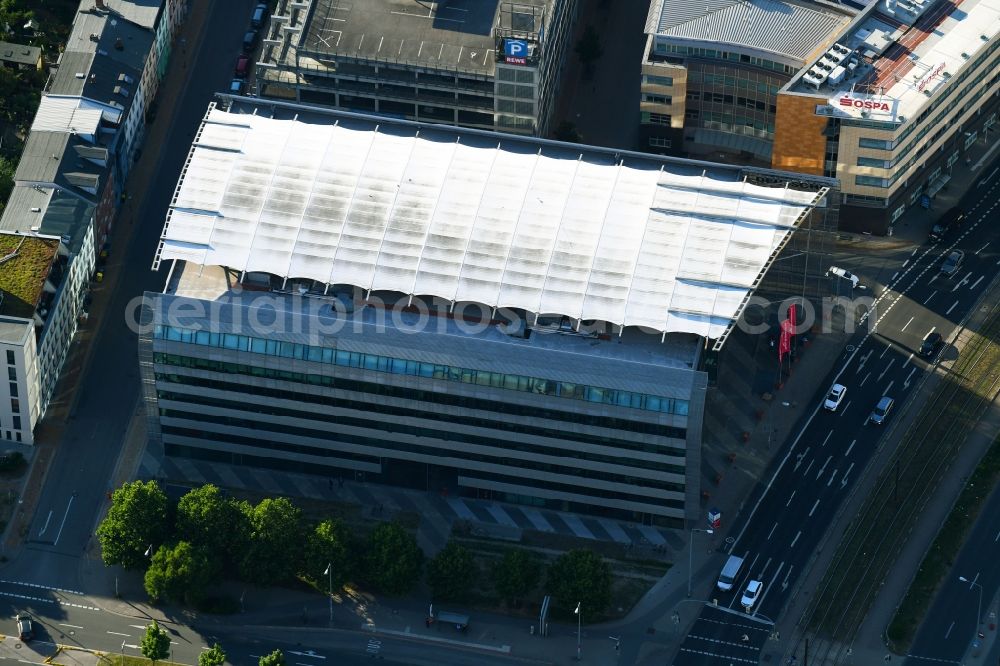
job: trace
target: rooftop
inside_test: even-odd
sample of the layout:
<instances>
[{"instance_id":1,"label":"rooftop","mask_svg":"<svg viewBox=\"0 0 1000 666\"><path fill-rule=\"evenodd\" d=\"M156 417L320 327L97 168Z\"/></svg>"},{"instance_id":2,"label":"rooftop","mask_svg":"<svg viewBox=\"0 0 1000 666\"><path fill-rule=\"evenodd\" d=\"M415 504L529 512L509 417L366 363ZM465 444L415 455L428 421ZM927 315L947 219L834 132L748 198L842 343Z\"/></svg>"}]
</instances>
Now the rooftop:
<instances>
[{"instance_id":1,"label":"rooftop","mask_svg":"<svg viewBox=\"0 0 1000 666\"><path fill-rule=\"evenodd\" d=\"M369 351L383 346L385 355L418 361L460 366L474 362L477 369L649 393L665 397L689 397L692 369L697 367L701 345L699 336L688 334L659 335L632 329L610 335L561 329L556 325L535 325L527 338L508 335L498 320L490 321L490 310L469 308L460 313L461 324L447 314L447 306L417 299L423 312L438 312L430 317L400 306L410 302L406 295L381 293L367 301L360 292L339 288L324 295L318 291L301 296L297 290L238 289L238 275L219 268L179 262L166 289L168 307L162 308L159 323L170 323L164 314L176 313L176 326L196 323L195 309L179 310L168 305L174 296L211 302L211 326L220 331L254 336L253 327L259 324L263 338L330 347L348 351Z\"/></svg>"},{"instance_id":2,"label":"rooftop","mask_svg":"<svg viewBox=\"0 0 1000 666\"><path fill-rule=\"evenodd\" d=\"M363 3L350 0L308 0L312 10L298 47L300 58L307 53L323 54L328 53L380 61L402 62L430 67L492 75L495 66L493 29L497 23L501 3L497 0L450 0L446 2L415 2L411 0L367 0ZM555 0L519 0L518 6L549 8Z\"/></svg>"},{"instance_id":3,"label":"rooftop","mask_svg":"<svg viewBox=\"0 0 1000 666\"><path fill-rule=\"evenodd\" d=\"M791 0L653 0L647 17L646 32L671 38L677 42L690 42L694 45L708 45L708 49L730 45L788 60L791 65L798 66L835 32L850 22L850 15L821 5Z\"/></svg>"},{"instance_id":4,"label":"rooftop","mask_svg":"<svg viewBox=\"0 0 1000 666\"><path fill-rule=\"evenodd\" d=\"M831 180L735 166L718 165L273 102L221 96L230 111L211 106L202 123L167 216L157 260L169 259L374 290L436 296L452 302L469 302L670 332L687 332L718 339L727 332L765 270L807 212L824 197ZM766 177L779 185L767 186L750 182Z\"/></svg>"},{"instance_id":5,"label":"rooftop","mask_svg":"<svg viewBox=\"0 0 1000 666\"><path fill-rule=\"evenodd\" d=\"M0 315L25 318L31 318L34 314L60 242L56 239L36 237L17 234L0 233L0 292L2 296L0 303Z\"/></svg>"},{"instance_id":6,"label":"rooftop","mask_svg":"<svg viewBox=\"0 0 1000 666\"><path fill-rule=\"evenodd\" d=\"M4 42L0 41L0 61L22 65L36 66L41 56L41 48L33 46Z\"/></svg>"},{"instance_id":7,"label":"rooftop","mask_svg":"<svg viewBox=\"0 0 1000 666\"><path fill-rule=\"evenodd\" d=\"M14 187L0 220L0 233L9 232L36 233L63 239L64 244L71 253L79 252L86 234L90 232L94 213L95 205L78 195L49 187L36 187L24 185L19 185Z\"/></svg>"},{"instance_id":8,"label":"rooftop","mask_svg":"<svg viewBox=\"0 0 1000 666\"><path fill-rule=\"evenodd\" d=\"M992 41L1000 31L1000 0L900 0L892 4L892 11L883 3L873 5L838 38L837 52L825 55L805 68L787 86L787 91L826 96L830 101L824 112L828 115L899 122L914 118L940 87Z\"/></svg>"},{"instance_id":9,"label":"rooftop","mask_svg":"<svg viewBox=\"0 0 1000 666\"><path fill-rule=\"evenodd\" d=\"M123 18L130 22L152 31L156 25L156 20L164 3L164 0L103 0L104 5L112 16Z\"/></svg>"}]
</instances>

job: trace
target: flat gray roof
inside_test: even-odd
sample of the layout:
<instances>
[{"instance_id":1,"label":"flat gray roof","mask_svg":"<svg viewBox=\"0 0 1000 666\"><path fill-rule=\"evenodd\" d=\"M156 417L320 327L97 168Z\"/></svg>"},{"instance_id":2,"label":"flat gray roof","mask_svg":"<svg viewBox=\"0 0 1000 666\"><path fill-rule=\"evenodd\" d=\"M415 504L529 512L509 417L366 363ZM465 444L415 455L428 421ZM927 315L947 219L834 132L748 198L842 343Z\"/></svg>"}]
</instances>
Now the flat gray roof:
<instances>
[{"instance_id":1,"label":"flat gray roof","mask_svg":"<svg viewBox=\"0 0 1000 666\"><path fill-rule=\"evenodd\" d=\"M41 56L41 49L38 47L20 44L5 42L0 42L0 61L35 66Z\"/></svg>"},{"instance_id":2,"label":"flat gray roof","mask_svg":"<svg viewBox=\"0 0 1000 666\"><path fill-rule=\"evenodd\" d=\"M450 0L446 2L417 2L413 0L312 0L312 12L299 46L300 52L329 53L362 59L406 63L433 68L463 71L491 75L495 66L493 29L497 23L501 3L496 0ZM555 0L519 0L517 6L549 9Z\"/></svg>"}]
</instances>

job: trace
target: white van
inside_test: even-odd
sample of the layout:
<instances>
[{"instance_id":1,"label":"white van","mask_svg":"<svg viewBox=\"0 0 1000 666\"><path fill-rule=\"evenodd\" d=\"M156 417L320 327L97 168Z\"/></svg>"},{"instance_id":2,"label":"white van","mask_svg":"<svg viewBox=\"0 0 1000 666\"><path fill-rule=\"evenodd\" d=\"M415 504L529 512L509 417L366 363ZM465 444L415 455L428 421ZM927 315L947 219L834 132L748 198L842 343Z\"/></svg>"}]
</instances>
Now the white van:
<instances>
[{"instance_id":1,"label":"white van","mask_svg":"<svg viewBox=\"0 0 1000 666\"><path fill-rule=\"evenodd\" d=\"M728 559L720 575L717 586L721 591L729 591L733 586L741 570L744 563L744 559L738 556L732 555Z\"/></svg>"}]
</instances>

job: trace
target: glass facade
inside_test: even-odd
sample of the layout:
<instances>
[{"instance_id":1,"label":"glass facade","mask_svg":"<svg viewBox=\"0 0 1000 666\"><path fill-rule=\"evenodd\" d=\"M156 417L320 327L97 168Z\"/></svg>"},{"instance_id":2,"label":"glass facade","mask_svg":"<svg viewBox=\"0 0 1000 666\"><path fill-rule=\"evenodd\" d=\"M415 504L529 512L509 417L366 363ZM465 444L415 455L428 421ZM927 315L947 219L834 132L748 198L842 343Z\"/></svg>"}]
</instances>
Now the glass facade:
<instances>
[{"instance_id":1,"label":"glass facade","mask_svg":"<svg viewBox=\"0 0 1000 666\"><path fill-rule=\"evenodd\" d=\"M214 347L361 369L384 373L415 376L524 392L684 416L688 414L689 402L685 400L566 382L437 364L426 363L384 356L268 339L167 326L155 326L154 338L210 347Z\"/></svg>"}]
</instances>

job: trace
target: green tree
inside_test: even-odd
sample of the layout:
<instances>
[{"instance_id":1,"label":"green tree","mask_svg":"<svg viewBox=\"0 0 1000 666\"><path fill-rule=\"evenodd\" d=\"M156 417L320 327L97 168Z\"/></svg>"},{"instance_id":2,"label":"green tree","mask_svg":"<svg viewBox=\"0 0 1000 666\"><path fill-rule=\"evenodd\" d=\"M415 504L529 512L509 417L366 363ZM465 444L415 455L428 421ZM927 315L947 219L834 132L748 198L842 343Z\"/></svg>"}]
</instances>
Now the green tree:
<instances>
[{"instance_id":1,"label":"green tree","mask_svg":"<svg viewBox=\"0 0 1000 666\"><path fill-rule=\"evenodd\" d=\"M443 549L427 563L427 577L433 591L435 599L446 600L460 600L466 598L474 583L477 575L477 567L472 555L466 547L454 541L449 541Z\"/></svg>"},{"instance_id":2,"label":"green tree","mask_svg":"<svg viewBox=\"0 0 1000 666\"><path fill-rule=\"evenodd\" d=\"M364 563L367 580L381 591L391 595L401 595L412 589L419 579L424 559L424 555L417 544L415 538L396 522L379 524L370 534Z\"/></svg>"},{"instance_id":3,"label":"green tree","mask_svg":"<svg viewBox=\"0 0 1000 666\"><path fill-rule=\"evenodd\" d=\"M164 630L160 628L155 619L146 628L145 633L140 641L140 650L142 655L149 659L154 663L169 656L170 648L170 639L168 634Z\"/></svg>"},{"instance_id":4,"label":"green tree","mask_svg":"<svg viewBox=\"0 0 1000 666\"><path fill-rule=\"evenodd\" d=\"M261 656L259 660L259 666L286 666L286 661L282 651L280 650L276 650L268 655Z\"/></svg>"},{"instance_id":5,"label":"green tree","mask_svg":"<svg viewBox=\"0 0 1000 666\"><path fill-rule=\"evenodd\" d=\"M224 496L218 487L209 483L186 493L180 500L177 509L177 538L188 542L203 554L213 572L218 573L228 566L236 566L246 553L249 529L248 513L240 503Z\"/></svg>"},{"instance_id":6,"label":"green tree","mask_svg":"<svg viewBox=\"0 0 1000 666\"><path fill-rule=\"evenodd\" d=\"M14 184L14 177L17 165L16 161L0 156L0 213L1 215L12 192ZM0 133L4 130L0 127Z\"/></svg>"},{"instance_id":7,"label":"green tree","mask_svg":"<svg viewBox=\"0 0 1000 666\"><path fill-rule=\"evenodd\" d=\"M353 566L350 545L350 536L340 520L326 520L317 524L307 537L306 552L301 573L303 577L321 586L329 585L335 590L340 589L353 573ZM330 569L330 574L325 574L328 565Z\"/></svg>"},{"instance_id":8,"label":"green tree","mask_svg":"<svg viewBox=\"0 0 1000 666\"><path fill-rule=\"evenodd\" d=\"M172 547L166 546L160 547L153 555L151 563L144 576L144 587L152 602L166 601L192 603L203 597L205 589L211 582L213 574L211 566L203 553L187 542L182 541Z\"/></svg>"},{"instance_id":9,"label":"green tree","mask_svg":"<svg viewBox=\"0 0 1000 666\"><path fill-rule=\"evenodd\" d=\"M155 481L136 481L124 484L113 493L111 506L107 515L96 531L101 545L103 562L107 565L120 565L128 569L142 568L147 562L145 553L150 546L163 543L167 534L168 524L168 497Z\"/></svg>"},{"instance_id":10,"label":"green tree","mask_svg":"<svg viewBox=\"0 0 1000 666\"><path fill-rule=\"evenodd\" d=\"M285 498L268 499L263 500L250 511L249 520L250 533L248 546L241 562L241 573L246 580L265 585L288 580L298 572L304 537L302 525L301 510Z\"/></svg>"},{"instance_id":11,"label":"green tree","mask_svg":"<svg viewBox=\"0 0 1000 666\"><path fill-rule=\"evenodd\" d=\"M577 549L566 553L553 562L548 571L547 589L554 597L559 606L566 609L575 609L577 602L581 603L586 613L593 617L603 612L610 602L611 588L611 571L609 566L599 555L589 550Z\"/></svg>"},{"instance_id":12,"label":"green tree","mask_svg":"<svg viewBox=\"0 0 1000 666\"><path fill-rule=\"evenodd\" d=\"M224 666L226 658L226 654L222 649L219 644L215 643L210 649L202 651L199 656L198 666Z\"/></svg>"},{"instance_id":13,"label":"green tree","mask_svg":"<svg viewBox=\"0 0 1000 666\"><path fill-rule=\"evenodd\" d=\"M592 25L588 25L583 34L575 46L575 51L584 67L586 73L589 77L592 73L594 64L603 54L603 49L598 32Z\"/></svg>"},{"instance_id":14,"label":"green tree","mask_svg":"<svg viewBox=\"0 0 1000 666\"><path fill-rule=\"evenodd\" d=\"M517 607L522 599L532 592L537 586L540 580L541 567L538 557L531 551L523 549L509 549L504 554L500 561L496 563L493 569L493 581L496 589L504 600Z\"/></svg>"}]
</instances>

